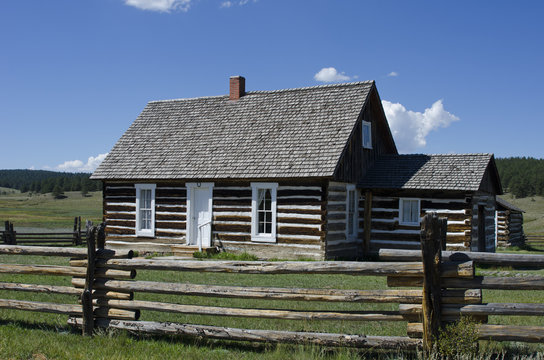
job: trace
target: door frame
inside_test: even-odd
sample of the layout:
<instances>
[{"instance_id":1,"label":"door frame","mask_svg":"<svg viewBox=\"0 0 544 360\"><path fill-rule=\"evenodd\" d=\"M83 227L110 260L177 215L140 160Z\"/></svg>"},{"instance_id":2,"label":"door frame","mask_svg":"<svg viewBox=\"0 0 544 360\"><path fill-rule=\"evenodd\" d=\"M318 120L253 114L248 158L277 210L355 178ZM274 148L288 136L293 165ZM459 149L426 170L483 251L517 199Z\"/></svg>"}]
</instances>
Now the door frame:
<instances>
[{"instance_id":1,"label":"door frame","mask_svg":"<svg viewBox=\"0 0 544 360\"><path fill-rule=\"evenodd\" d=\"M208 207L210 215L210 220L214 219L213 218L213 192L214 182L196 182L192 183L186 183L187 193L186 229L186 245L198 245L198 239L193 239L193 230L195 226L193 218L195 195L195 189L208 189ZM212 227L210 223L210 237L209 235L210 242L209 246L211 246L212 238L211 229ZM204 243L202 246L206 246Z\"/></svg>"}]
</instances>

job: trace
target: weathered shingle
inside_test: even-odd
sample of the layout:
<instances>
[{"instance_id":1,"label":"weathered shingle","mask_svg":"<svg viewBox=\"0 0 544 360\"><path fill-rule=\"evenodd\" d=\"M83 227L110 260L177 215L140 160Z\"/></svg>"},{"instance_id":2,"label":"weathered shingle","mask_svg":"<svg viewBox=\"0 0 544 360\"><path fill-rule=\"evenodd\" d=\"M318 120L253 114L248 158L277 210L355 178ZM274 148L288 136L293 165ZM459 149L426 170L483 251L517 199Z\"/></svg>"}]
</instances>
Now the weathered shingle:
<instances>
[{"instance_id":1,"label":"weathered shingle","mask_svg":"<svg viewBox=\"0 0 544 360\"><path fill-rule=\"evenodd\" d=\"M525 211L518 207L512 204L501 198L497 197L496 199L497 207L498 209L505 210L510 210L516 212L525 212Z\"/></svg>"},{"instance_id":2,"label":"weathered shingle","mask_svg":"<svg viewBox=\"0 0 544 360\"><path fill-rule=\"evenodd\" d=\"M249 92L237 101L230 101L228 96L222 96L150 102L114 147L92 176L93 179L185 179L311 177L332 176L342 152L370 91L374 85L373 81L273 91L263 91Z\"/></svg>"},{"instance_id":3,"label":"weathered shingle","mask_svg":"<svg viewBox=\"0 0 544 360\"><path fill-rule=\"evenodd\" d=\"M480 187L487 167L494 155L488 154L455 154L433 155L415 154L411 155L386 155L378 159L360 183L360 188L427 190L444 190L477 191Z\"/></svg>"}]
</instances>

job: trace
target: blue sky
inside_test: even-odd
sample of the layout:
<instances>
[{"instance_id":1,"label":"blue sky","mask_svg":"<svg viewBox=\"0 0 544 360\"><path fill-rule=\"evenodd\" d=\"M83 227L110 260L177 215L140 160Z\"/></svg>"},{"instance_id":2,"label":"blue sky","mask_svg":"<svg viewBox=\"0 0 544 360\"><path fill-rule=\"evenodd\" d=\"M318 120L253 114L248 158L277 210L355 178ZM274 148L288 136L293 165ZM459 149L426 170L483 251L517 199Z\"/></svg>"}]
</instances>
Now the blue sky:
<instances>
[{"instance_id":1,"label":"blue sky","mask_svg":"<svg viewBox=\"0 0 544 360\"><path fill-rule=\"evenodd\" d=\"M2 147L0 168L27 168L77 171L93 169L150 100L219 95L228 93L228 76L245 75L247 90L268 90L317 85L332 82L375 80L398 145L403 152L432 153L459 153L492 152L497 156L526 156L543 157L544 116L541 107L544 97L544 3L540 1L396 1L326 0L304 1L260 0L5 0L0 3L0 129Z\"/></svg>"}]
</instances>

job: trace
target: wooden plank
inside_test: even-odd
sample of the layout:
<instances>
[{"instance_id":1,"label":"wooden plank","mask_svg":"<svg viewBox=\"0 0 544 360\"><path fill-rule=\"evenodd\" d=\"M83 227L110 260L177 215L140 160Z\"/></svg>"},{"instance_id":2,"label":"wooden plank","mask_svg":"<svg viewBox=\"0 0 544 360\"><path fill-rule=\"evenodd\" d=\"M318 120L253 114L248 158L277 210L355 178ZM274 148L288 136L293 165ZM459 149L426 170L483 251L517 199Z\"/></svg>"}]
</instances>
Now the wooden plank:
<instances>
[{"instance_id":1,"label":"wooden plank","mask_svg":"<svg viewBox=\"0 0 544 360\"><path fill-rule=\"evenodd\" d=\"M105 262L99 262L97 266L115 269L137 269L160 270L241 273L293 274L304 273L327 274L375 275L419 276L423 275L422 263L416 262L411 263L405 262L365 262L303 261L268 262L264 261L211 261L189 260L178 261L174 260L139 259L110 259ZM473 268L471 262L464 263L450 263L444 264L444 276L471 276Z\"/></svg>"},{"instance_id":2,"label":"wooden plank","mask_svg":"<svg viewBox=\"0 0 544 360\"><path fill-rule=\"evenodd\" d=\"M186 295L227 298L245 298L279 300L317 301L338 302L392 303L421 303L422 296L420 290L350 290L328 289L288 288L260 287L225 286L182 283L170 283L146 281L129 281L96 279L94 286L99 289L117 292L138 292L181 295ZM459 291L448 295L452 298L457 299L461 297L476 297L473 293ZM73 279L72 284L77 287L82 287L85 283L80 279Z\"/></svg>"},{"instance_id":3,"label":"wooden plank","mask_svg":"<svg viewBox=\"0 0 544 360\"><path fill-rule=\"evenodd\" d=\"M404 318L396 311L359 311L355 312L313 311L302 311L271 309L257 309L190 305L159 302L134 300L130 301L122 300L115 300L97 299L95 304L99 306L104 306L121 309L134 310L144 310L175 313L204 315L219 316L245 317L250 318L264 318L290 320L325 320L348 321L404 321Z\"/></svg>"},{"instance_id":4,"label":"wooden plank","mask_svg":"<svg viewBox=\"0 0 544 360\"><path fill-rule=\"evenodd\" d=\"M454 305L454 304L443 306L442 310L444 314L449 315L512 315L535 316L544 316L544 304L526 303L488 303L486 304Z\"/></svg>"},{"instance_id":5,"label":"wooden plank","mask_svg":"<svg viewBox=\"0 0 544 360\"><path fill-rule=\"evenodd\" d=\"M105 266L114 269L126 269L130 268L156 270L190 271L219 272L269 274L305 273L328 274L337 274L386 275L390 273L397 275L407 276L414 275L422 275L422 267L420 263L373 263L351 262L334 262L330 261L320 262L291 261L279 262L251 261L210 261L188 260L181 261L169 260L141 259L121 260L123 259L112 259L98 266Z\"/></svg>"},{"instance_id":6,"label":"wooden plank","mask_svg":"<svg viewBox=\"0 0 544 360\"><path fill-rule=\"evenodd\" d=\"M83 248L50 247L40 246L28 246L6 245L0 245L0 254L17 255L26 255L49 256L80 258L86 258L87 254L87 250ZM108 249L102 249L97 252L97 257L102 258L133 258L133 251L129 250L122 250L116 251Z\"/></svg>"},{"instance_id":7,"label":"wooden plank","mask_svg":"<svg viewBox=\"0 0 544 360\"><path fill-rule=\"evenodd\" d=\"M544 343L544 327L534 326L497 325L485 324L477 324L476 326L479 340L508 341L526 342L535 343ZM408 336L417 337L421 335L422 331L421 323L409 323L407 327Z\"/></svg>"},{"instance_id":8,"label":"wooden plank","mask_svg":"<svg viewBox=\"0 0 544 360\"><path fill-rule=\"evenodd\" d=\"M66 286L46 285L28 284L18 283L4 282L0 282L0 290L5 290L25 292L49 293L56 294L60 294L80 296L82 291L73 287Z\"/></svg>"},{"instance_id":9,"label":"wooden plank","mask_svg":"<svg viewBox=\"0 0 544 360\"><path fill-rule=\"evenodd\" d=\"M82 312L80 305L70 304L62 304L42 302L30 301L7 299L0 299L0 309L12 309L29 311L51 313L72 315L81 316Z\"/></svg>"},{"instance_id":10,"label":"wooden plank","mask_svg":"<svg viewBox=\"0 0 544 360\"><path fill-rule=\"evenodd\" d=\"M521 278L513 277L488 277L476 276L472 279L468 278L463 279L455 278L443 278L442 282L444 287L453 288L469 289L472 288L488 289L507 290L544 290L544 277L525 277ZM422 277L408 277L388 276L387 283L389 287L418 287L422 286Z\"/></svg>"},{"instance_id":11,"label":"wooden plank","mask_svg":"<svg viewBox=\"0 0 544 360\"><path fill-rule=\"evenodd\" d=\"M451 261L462 261L471 260L477 264L481 264L505 266L519 266L544 267L544 255L526 254L510 254L498 253L476 252L446 251L442 251L442 257ZM421 260L421 252L414 250L381 249L379 253L380 260L387 261L417 261Z\"/></svg>"},{"instance_id":12,"label":"wooden plank","mask_svg":"<svg viewBox=\"0 0 544 360\"><path fill-rule=\"evenodd\" d=\"M160 335L205 337L215 339L272 343L313 344L328 347L338 346L343 347L393 349L415 350L421 348L421 341L406 337L354 335L308 332L294 332L275 330L260 330L229 328L203 325L164 323L144 321L130 321L114 320L106 321L102 320L97 323L102 327L123 330L140 334L144 333ZM81 320L73 318L68 323L75 325L81 324Z\"/></svg>"},{"instance_id":13,"label":"wooden plank","mask_svg":"<svg viewBox=\"0 0 544 360\"><path fill-rule=\"evenodd\" d=\"M95 322L101 318L113 319L130 320L138 320L141 314L139 309L133 310L129 310L113 308L103 307L99 307L94 309L94 316L96 317L94 321Z\"/></svg>"}]
</instances>

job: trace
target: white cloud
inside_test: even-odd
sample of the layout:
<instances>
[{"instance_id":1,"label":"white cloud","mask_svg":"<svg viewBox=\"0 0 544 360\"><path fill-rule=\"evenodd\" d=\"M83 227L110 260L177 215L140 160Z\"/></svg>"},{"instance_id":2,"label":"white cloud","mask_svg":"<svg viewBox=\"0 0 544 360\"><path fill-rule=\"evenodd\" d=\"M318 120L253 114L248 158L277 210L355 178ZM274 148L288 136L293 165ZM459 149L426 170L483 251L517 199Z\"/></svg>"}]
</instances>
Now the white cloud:
<instances>
[{"instance_id":1,"label":"white cloud","mask_svg":"<svg viewBox=\"0 0 544 360\"><path fill-rule=\"evenodd\" d=\"M131 6L144 10L156 11L161 12L169 12L173 10L179 10L185 12L189 10L191 4L191 0L124 0L125 4Z\"/></svg>"},{"instance_id":2,"label":"white cloud","mask_svg":"<svg viewBox=\"0 0 544 360\"><path fill-rule=\"evenodd\" d=\"M398 76L398 73L394 71L391 72L386 76L390 77L394 77Z\"/></svg>"},{"instance_id":3,"label":"white cloud","mask_svg":"<svg viewBox=\"0 0 544 360\"><path fill-rule=\"evenodd\" d=\"M95 170L98 166L104 160L108 153L103 153L105 154L100 154L95 157L89 157L86 163L80 160L74 160L66 161L63 163L56 166L55 170L59 171L70 172L91 172Z\"/></svg>"},{"instance_id":4,"label":"white cloud","mask_svg":"<svg viewBox=\"0 0 544 360\"><path fill-rule=\"evenodd\" d=\"M221 2L220 7L221 8L229 8L236 5L243 6L249 3L251 0L245 0L233 1L228 0ZM252 0L252 2L255 3L259 0Z\"/></svg>"},{"instance_id":5,"label":"white cloud","mask_svg":"<svg viewBox=\"0 0 544 360\"><path fill-rule=\"evenodd\" d=\"M322 82L328 82L347 81L351 79L351 77L344 74L346 73L343 72L339 73L334 67L330 67L326 68L322 68L319 72L314 75L314 79L317 81Z\"/></svg>"},{"instance_id":6,"label":"white cloud","mask_svg":"<svg viewBox=\"0 0 544 360\"><path fill-rule=\"evenodd\" d=\"M383 99L382 104L399 151L400 153L412 152L417 149L424 147L426 144L426 138L431 131L447 127L453 122L461 119L445 110L441 99L437 101L429 108L425 109L423 113L407 110L401 103L392 103Z\"/></svg>"}]
</instances>

